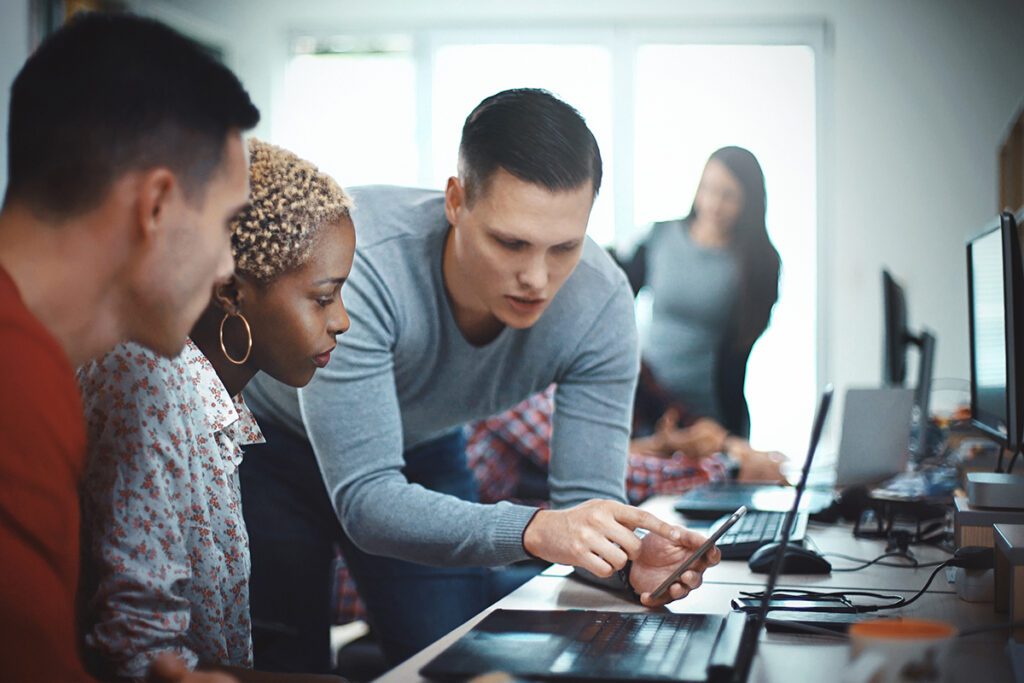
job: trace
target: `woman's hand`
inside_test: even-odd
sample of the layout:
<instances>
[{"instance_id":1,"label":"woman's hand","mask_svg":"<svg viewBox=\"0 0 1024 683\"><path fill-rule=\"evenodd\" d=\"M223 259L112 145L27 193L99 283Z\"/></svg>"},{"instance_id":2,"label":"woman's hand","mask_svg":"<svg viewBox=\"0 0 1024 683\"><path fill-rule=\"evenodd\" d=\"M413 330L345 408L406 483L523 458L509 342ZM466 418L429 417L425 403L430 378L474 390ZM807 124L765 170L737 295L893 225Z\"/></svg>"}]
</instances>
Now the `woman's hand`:
<instances>
[{"instance_id":1,"label":"woman's hand","mask_svg":"<svg viewBox=\"0 0 1024 683\"><path fill-rule=\"evenodd\" d=\"M655 433L650 436L631 441L630 450L634 452L670 456L677 452L696 459L706 458L717 452L721 452L728 434L726 430L711 418L701 418L688 427L678 428L679 413L673 409L669 409L657 421Z\"/></svg>"},{"instance_id":2,"label":"woman's hand","mask_svg":"<svg viewBox=\"0 0 1024 683\"><path fill-rule=\"evenodd\" d=\"M726 445L726 453L740 463L738 480L744 482L765 482L789 484L781 470L782 465L788 461L785 455L776 451L760 451L753 449L746 440L735 437L728 437Z\"/></svg>"},{"instance_id":3,"label":"woman's hand","mask_svg":"<svg viewBox=\"0 0 1024 683\"><path fill-rule=\"evenodd\" d=\"M695 458L701 459L709 457L716 453L722 452L728 433L721 425L709 418L700 418L691 425L682 429L676 428L666 434L667 441L672 448L672 452L678 451Z\"/></svg>"}]
</instances>

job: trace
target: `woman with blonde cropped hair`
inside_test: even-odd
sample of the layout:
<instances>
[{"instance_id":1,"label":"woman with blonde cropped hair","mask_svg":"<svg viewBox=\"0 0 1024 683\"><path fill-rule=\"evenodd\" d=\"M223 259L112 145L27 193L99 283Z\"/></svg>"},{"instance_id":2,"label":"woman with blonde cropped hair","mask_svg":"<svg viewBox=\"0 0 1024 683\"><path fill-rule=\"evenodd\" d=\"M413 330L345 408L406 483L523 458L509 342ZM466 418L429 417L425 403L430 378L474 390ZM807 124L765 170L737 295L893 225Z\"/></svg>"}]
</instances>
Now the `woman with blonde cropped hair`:
<instances>
[{"instance_id":1,"label":"woman with blonde cropped hair","mask_svg":"<svg viewBox=\"0 0 1024 683\"><path fill-rule=\"evenodd\" d=\"M94 674L102 678L141 678L155 657L169 651L181 657L193 668L227 669L243 680L251 674L264 681L266 674L253 674L248 588L250 561L237 475L243 445L262 441L262 434L239 392L260 370L293 387L308 384L317 368L326 365L338 336L350 327L340 293L353 261L355 238L349 197L330 177L288 151L257 140L249 140L250 200L230 223L235 273L214 287L209 305L191 332L185 350L175 359L164 359L134 344L125 344L79 371L90 443L90 458L83 486L83 580L80 594L84 651Z\"/></svg>"}]
</instances>

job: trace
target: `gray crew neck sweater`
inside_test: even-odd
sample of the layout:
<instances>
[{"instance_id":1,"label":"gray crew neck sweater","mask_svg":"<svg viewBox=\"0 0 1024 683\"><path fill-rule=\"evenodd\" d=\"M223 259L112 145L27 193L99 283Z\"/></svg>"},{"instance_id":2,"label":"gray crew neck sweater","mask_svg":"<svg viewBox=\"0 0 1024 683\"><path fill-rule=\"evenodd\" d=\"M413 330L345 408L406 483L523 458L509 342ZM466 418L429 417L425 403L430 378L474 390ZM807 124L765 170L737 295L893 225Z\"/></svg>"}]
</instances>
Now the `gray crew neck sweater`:
<instances>
[{"instance_id":1,"label":"gray crew neck sweater","mask_svg":"<svg viewBox=\"0 0 1024 683\"><path fill-rule=\"evenodd\" d=\"M536 509L504 502L492 505L471 503L408 483L402 473L403 450L440 436L466 422L499 413L551 384L557 382L549 484L554 507L567 507L595 497L625 501L624 485L632 401L639 361L631 292L624 274L598 245L588 238L580 262L536 324L525 330L506 328L491 342L478 348L469 344L456 326L442 279L442 254L448 229L442 192L377 186L353 189L357 247L352 271L342 293L352 323L329 362L306 388L295 390L261 373L246 387L244 398L259 418L272 421L310 440L337 514L347 534L364 551L432 565L501 565L527 558L521 536Z\"/></svg>"}]
</instances>

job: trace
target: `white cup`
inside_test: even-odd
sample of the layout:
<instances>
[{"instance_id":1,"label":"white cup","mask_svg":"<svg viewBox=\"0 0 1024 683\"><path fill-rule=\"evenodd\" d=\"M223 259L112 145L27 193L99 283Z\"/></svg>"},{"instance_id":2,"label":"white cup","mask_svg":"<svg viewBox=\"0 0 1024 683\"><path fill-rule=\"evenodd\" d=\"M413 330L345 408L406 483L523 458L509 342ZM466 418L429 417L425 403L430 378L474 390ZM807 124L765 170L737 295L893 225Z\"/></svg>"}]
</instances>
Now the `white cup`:
<instances>
[{"instance_id":1,"label":"white cup","mask_svg":"<svg viewBox=\"0 0 1024 683\"><path fill-rule=\"evenodd\" d=\"M920 619L876 619L859 622L850 627L850 663L843 675L843 683L930 683L944 680L945 660L951 640L956 634L956 628L945 622Z\"/></svg>"}]
</instances>

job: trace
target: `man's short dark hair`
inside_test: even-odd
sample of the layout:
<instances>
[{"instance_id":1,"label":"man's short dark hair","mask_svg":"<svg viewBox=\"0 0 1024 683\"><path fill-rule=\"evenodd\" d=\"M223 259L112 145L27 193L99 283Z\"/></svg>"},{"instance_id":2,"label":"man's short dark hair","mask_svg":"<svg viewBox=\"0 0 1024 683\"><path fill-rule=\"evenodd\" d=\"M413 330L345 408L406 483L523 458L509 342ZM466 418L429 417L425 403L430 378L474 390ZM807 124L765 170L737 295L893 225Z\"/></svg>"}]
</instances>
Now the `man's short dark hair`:
<instances>
[{"instance_id":1,"label":"man's short dark hair","mask_svg":"<svg viewBox=\"0 0 1024 683\"><path fill-rule=\"evenodd\" d=\"M542 186L551 191L566 191L578 188L590 180L596 197L602 180L602 161L596 140L578 111L543 89L513 89L501 92L484 99L467 117L463 129L459 157L459 171L470 203L480 193L486 192L489 181L499 167L522 180Z\"/></svg>"},{"instance_id":2,"label":"man's short dark hair","mask_svg":"<svg viewBox=\"0 0 1024 683\"><path fill-rule=\"evenodd\" d=\"M236 76L207 49L158 22L124 13L81 12L46 40L26 62L11 87L8 139L8 186L6 200L16 199L42 215L64 218L83 213L101 203L114 181L129 171L166 166L178 176L190 199L201 195L206 182L219 165L229 130L249 130L259 121L259 113Z\"/></svg>"}]
</instances>

